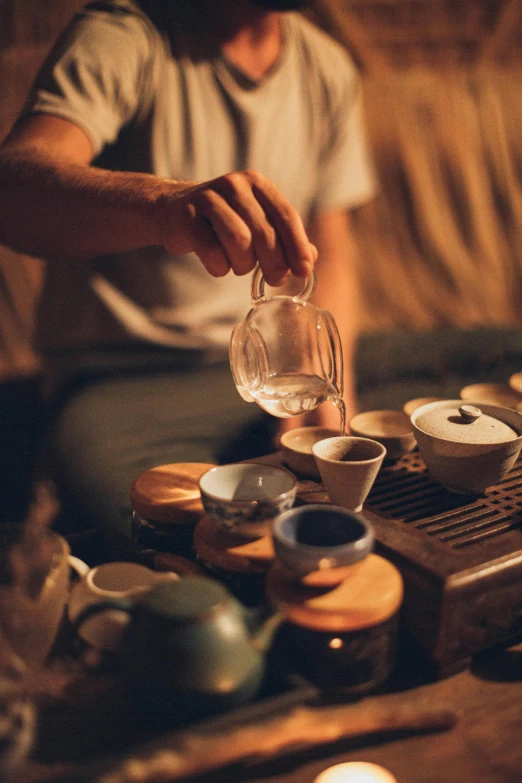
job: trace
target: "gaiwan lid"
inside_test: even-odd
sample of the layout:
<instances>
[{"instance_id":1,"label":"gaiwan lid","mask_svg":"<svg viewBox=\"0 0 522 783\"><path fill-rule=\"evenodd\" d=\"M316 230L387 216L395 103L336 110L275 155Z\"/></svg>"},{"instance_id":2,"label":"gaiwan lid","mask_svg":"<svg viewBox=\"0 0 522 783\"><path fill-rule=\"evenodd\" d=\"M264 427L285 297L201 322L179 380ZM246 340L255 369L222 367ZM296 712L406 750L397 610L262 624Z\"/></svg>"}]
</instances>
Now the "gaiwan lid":
<instances>
[{"instance_id":1,"label":"gaiwan lid","mask_svg":"<svg viewBox=\"0 0 522 783\"><path fill-rule=\"evenodd\" d=\"M465 403L461 404L448 402L448 404L432 403L426 411L420 411L418 415L413 417L415 426L427 434L439 438L455 442L483 444L504 443L518 438L519 434L513 427L498 418L485 412L478 406Z\"/></svg>"}]
</instances>

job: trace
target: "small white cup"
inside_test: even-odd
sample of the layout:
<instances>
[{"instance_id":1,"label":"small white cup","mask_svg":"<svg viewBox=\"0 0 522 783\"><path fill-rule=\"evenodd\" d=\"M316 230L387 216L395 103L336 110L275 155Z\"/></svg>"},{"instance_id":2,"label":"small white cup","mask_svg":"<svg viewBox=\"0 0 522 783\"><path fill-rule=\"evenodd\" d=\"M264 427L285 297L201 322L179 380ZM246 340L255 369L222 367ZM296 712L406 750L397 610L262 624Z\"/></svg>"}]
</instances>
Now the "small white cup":
<instances>
[{"instance_id":1,"label":"small white cup","mask_svg":"<svg viewBox=\"0 0 522 783\"><path fill-rule=\"evenodd\" d=\"M245 463L214 466L200 477L199 484L202 502L206 513L222 528L229 533L252 538L262 537L270 533L273 519L279 514L293 506L296 497L297 481L294 475L284 468L258 463Z\"/></svg>"},{"instance_id":2,"label":"small white cup","mask_svg":"<svg viewBox=\"0 0 522 783\"><path fill-rule=\"evenodd\" d=\"M324 486L332 503L357 512L361 510L364 502L373 484L384 459L386 455L386 449L383 445L372 439L348 436L338 436L319 441L311 448Z\"/></svg>"},{"instance_id":3,"label":"small white cup","mask_svg":"<svg viewBox=\"0 0 522 783\"><path fill-rule=\"evenodd\" d=\"M78 572L81 578L72 588L68 605L68 617L72 623L85 608L95 603L123 599L136 600L159 582L178 580L179 576L172 572L156 572L139 563L127 562L115 562L105 563L91 569L87 566L81 567L82 561L74 562L75 558L71 558L71 564ZM117 651L124 629L129 621L129 616L127 612L114 609L109 609L87 620L81 625L80 636L87 642L100 650Z\"/></svg>"}]
</instances>

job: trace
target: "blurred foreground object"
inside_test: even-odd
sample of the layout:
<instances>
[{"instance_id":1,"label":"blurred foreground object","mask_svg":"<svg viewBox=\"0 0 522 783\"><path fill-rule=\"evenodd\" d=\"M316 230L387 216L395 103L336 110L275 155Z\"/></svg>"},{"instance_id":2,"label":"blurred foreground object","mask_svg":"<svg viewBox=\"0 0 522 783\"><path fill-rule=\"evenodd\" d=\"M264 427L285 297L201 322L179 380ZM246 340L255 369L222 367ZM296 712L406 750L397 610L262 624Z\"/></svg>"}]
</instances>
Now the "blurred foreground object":
<instances>
[{"instance_id":1,"label":"blurred foreground object","mask_svg":"<svg viewBox=\"0 0 522 783\"><path fill-rule=\"evenodd\" d=\"M19 657L15 654L4 635L0 629L0 779L7 781L14 775L30 753L33 744L35 728L35 709L26 692L25 685L25 666Z\"/></svg>"},{"instance_id":2,"label":"blurred foreground object","mask_svg":"<svg viewBox=\"0 0 522 783\"><path fill-rule=\"evenodd\" d=\"M198 774L249 758L264 759L301 748L310 748L345 738L397 731L445 730L453 726L456 719L452 711L438 705L414 700L407 696L396 694L365 699L357 704L348 706L298 707L285 714L270 718L254 725L237 726L219 731L188 731L162 738L161 745L156 742L119 764L112 770L98 778L98 783L149 783L161 780L173 782L191 775Z\"/></svg>"},{"instance_id":3,"label":"blurred foreground object","mask_svg":"<svg viewBox=\"0 0 522 783\"><path fill-rule=\"evenodd\" d=\"M35 709L29 694L29 675L32 667L42 664L52 645L62 614L66 596L66 580L68 576L68 565L65 553L68 548L64 539L49 530L49 524L59 509L51 488L43 483L36 488L34 498L24 524L4 523L0 526L0 780L16 779L19 769L30 753L35 735ZM58 573L63 575L62 579L56 579Z\"/></svg>"}]
</instances>

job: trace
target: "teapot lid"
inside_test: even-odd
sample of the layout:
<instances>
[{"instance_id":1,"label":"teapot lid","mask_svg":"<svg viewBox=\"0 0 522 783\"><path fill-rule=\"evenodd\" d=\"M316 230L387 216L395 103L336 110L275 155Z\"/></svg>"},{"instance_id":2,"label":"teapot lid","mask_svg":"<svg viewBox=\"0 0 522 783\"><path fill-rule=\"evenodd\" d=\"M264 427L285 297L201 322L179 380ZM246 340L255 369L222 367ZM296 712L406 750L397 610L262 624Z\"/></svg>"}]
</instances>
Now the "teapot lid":
<instances>
[{"instance_id":1,"label":"teapot lid","mask_svg":"<svg viewBox=\"0 0 522 783\"><path fill-rule=\"evenodd\" d=\"M178 581L163 582L154 587L138 602L156 614L169 620L181 623L192 621L201 618L208 618L209 614L219 607L234 601L233 597L223 585L215 580L205 576L196 576L190 575Z\"/></svg>"},{"instance_id":2,"label":"teapot lid","mask_svg":"<svg viewBox=\"0 0 522 783\"><path fill-rule=\"evenodd\" d=\"M455 442L481 444L504 443L518 438L519 434L513 427L495 416L485 412L477 405L458 401L432 402L415 412L412 417L412 421L416 427L431 436Z\"/></svg>"}]
</instances>

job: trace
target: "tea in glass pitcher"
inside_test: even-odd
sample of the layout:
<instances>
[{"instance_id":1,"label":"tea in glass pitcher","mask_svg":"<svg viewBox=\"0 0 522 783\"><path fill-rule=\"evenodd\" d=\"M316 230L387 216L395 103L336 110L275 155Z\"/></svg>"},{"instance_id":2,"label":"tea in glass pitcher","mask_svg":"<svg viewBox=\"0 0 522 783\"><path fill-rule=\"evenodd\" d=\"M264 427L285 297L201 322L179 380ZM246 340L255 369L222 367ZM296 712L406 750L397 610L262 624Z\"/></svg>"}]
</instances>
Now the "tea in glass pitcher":
<instances>
[{"instance_id":1,"label":"tea in glass pitcher","mask_svg":"<svg viewBox=\"0 0 522 783\"><path fill-rule=\"evenodd\" d=\"M341 418L341 434L345 429L345 408L343 400L343 360L341 342L337 326L331 313L308 302L315 284L315 272L306 280L303 290L295 295L265 296L262 272L258 266L252 277L252 308L243 322L234 328L230 344L230 362L233 378L239 393L246 401L255 402L268 413L278 417L287 418L314 410L320 403L330 400L338 407Z\"/></svg>"}]
</instances>

